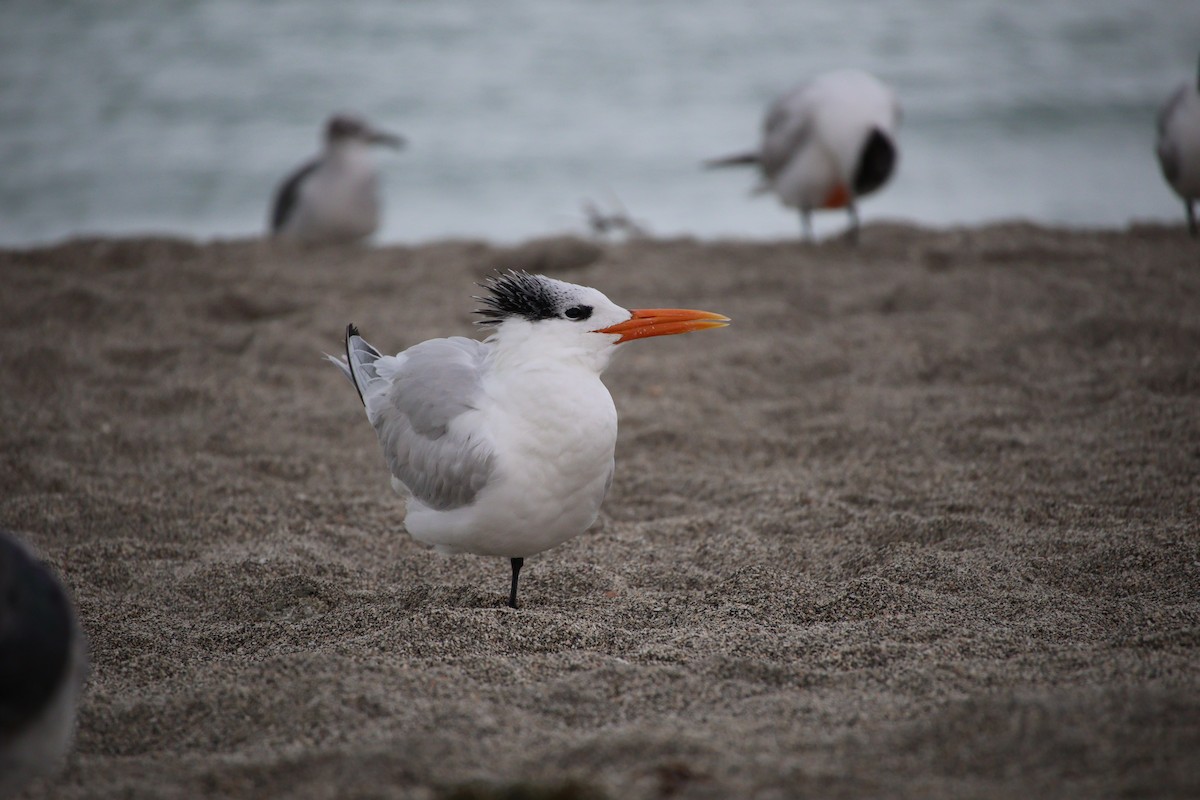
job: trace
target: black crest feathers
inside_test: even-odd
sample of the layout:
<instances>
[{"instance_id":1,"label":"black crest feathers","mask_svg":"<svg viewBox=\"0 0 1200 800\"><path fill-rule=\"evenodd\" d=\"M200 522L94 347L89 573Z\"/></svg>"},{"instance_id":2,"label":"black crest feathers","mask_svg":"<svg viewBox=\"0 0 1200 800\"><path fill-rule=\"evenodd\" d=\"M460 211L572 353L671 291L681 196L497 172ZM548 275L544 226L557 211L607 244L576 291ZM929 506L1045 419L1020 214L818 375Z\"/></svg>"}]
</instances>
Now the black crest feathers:
<instances>
[{"instance_id":1,"label":"black crest feathers","mask_svg":"<svg viewBox=\"0 0 1200 800\"><path fill-rule=\"evenodd\" d=\"M550 282L540 276L521 271L510 271L485 279L480 285L490 293L485 296L476 296L482 307L473 312L484 317L476 322L481 325L497 325L511 317L519 316L531 321L554 318L558 313L559 300Z\"/></svg>"}]
</instances>

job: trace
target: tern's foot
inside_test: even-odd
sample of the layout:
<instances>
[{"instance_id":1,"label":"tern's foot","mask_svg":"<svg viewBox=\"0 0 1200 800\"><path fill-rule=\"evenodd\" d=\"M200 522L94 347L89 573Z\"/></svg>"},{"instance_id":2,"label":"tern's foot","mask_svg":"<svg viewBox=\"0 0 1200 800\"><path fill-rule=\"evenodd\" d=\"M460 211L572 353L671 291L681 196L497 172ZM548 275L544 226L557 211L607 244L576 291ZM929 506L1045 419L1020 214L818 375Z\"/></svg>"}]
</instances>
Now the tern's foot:
<instances>
[{"instance_id":1,"label":"tern's foot","mask_svg":"<svg viewBox=\"0 0 1200 800\"><path fill-rule=\"evenodd\" d=\"M519 573L523 565L524 559L515 557L511 559L512 573L512 579L508 606L514 609L518 609L517 597Z\"/></svg>"}]
</instances>

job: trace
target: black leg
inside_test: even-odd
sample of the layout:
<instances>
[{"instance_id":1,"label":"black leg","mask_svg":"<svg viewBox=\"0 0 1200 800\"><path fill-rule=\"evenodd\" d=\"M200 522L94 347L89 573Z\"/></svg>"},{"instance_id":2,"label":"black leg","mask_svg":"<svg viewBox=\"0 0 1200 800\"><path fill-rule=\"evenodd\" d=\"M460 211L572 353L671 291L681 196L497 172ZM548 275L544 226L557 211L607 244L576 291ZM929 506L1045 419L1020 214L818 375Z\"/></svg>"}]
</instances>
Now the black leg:
<instances>
[{"instance_id":1,"label":"black leg","mask_svg":"<svg viewBox=\"0 0 1200 800\"><path fill-rule=\"evenodd\" d=\"M517 609L517 597L519 573L523 565L524 559L515 557L511 558L512 574L512 578L509 602L509 607Z\"/></svg>"},{"instance_id":2,"label":"black leg","mask_svg":"<svg viewBox=\"0 0 1200 800\"><path fill-rule=\"evenodd\" d=\"M1197 222L1192 200L1190 199L1185 200L1185 206L1190 232L1193 237L1197 236L1198 234Z\"/></svg>"}]
</instances>

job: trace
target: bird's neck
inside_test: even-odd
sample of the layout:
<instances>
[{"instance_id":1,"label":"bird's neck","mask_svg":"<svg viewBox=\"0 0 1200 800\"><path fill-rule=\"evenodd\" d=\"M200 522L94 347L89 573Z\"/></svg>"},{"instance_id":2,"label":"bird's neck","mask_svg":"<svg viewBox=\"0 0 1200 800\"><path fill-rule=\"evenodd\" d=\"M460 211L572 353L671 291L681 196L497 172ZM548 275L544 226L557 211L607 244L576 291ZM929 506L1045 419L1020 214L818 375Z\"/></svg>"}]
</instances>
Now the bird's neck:
<instances>
[{"instance_id":1,"label":"bird's neck","mask_svg":"<svg viewBox=\"0 0 1200 800\"><path fill-rule=\"evenodd\" d=\"M327 149L327 157L330 161L339 162L370 162L370 147L363 142L355 140L329 142Z\"/></svg>"},{"instance_id":2,"label":"bird's neck","mask_svg":"<svg viewBox=\"0 0 1200 800\"><path fill-rule=\"evenodd\" d=\"M535 326L523 326L499 331L491 340L493 344L492 358L495 366L500 369L518 369L525 371L553 372L557 371L587 374L597 378L606 369L612 357L615 348L599 337L595 342L577 338L565 340Z\"/></svg>"}]
</instances>

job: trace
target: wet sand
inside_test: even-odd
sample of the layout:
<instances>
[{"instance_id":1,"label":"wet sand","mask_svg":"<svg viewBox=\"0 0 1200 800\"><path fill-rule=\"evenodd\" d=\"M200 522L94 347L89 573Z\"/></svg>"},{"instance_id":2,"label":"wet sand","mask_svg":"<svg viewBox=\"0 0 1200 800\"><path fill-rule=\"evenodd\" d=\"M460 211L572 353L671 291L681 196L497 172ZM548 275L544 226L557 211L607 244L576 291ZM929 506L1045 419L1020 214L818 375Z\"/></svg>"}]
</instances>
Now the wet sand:
<instances>
[{"instance_id":1,"label":"wet sand","mask_svg":"<svg viewBox=\"0 0 1200 800\"><path fill-rule=\"evenodd\" d=\"M0 252L0 523L33 544L71 587L91 643L92 665L74 753L60 778L30 787L29 798L364 797L742 798L1200 796L1200 245L1175 226L1084 233L1015 224L940 232L880 223L866 228L863 245L665 241L602 244L556 239L503 249L472 241L384 249L304 250L258 242L78 241L39 250ZM347 321L387 352L439 335L472 335L473 281L511 265L598 287L621 305L703 307L735 318L729 329L629 344L605 375L621 416L615 483L594 529L525 565L520 611L505 608L509 565L500 559L438 556L403 533L403 501L390 492L378 446L351 387L319 355L338 350Z\"/></svg>"}]
</instances>

